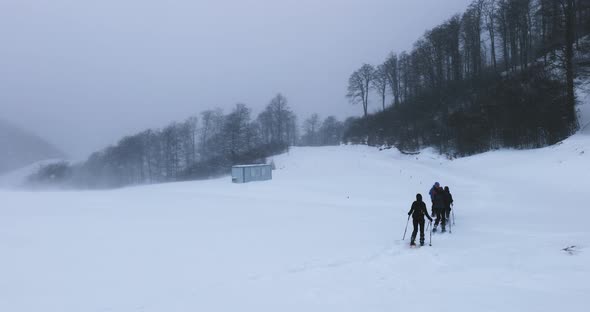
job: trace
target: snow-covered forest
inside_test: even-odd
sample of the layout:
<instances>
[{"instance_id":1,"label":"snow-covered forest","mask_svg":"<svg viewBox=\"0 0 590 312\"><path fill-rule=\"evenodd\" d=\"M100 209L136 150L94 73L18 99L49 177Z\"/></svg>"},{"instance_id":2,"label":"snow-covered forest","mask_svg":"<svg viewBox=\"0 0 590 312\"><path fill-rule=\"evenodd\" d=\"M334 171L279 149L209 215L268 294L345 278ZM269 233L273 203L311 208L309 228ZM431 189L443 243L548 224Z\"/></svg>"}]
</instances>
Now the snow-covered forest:
<instances>
[{"instance_id":1,"label":"snow-covered forest","mask_svg":"<svg viewBox=\"0 0 590 312\"><path fill-rule=\"evenodd\" d=\"M394 145L410 152L429 146L434 146L442 153L454 156L463 156L499 148L532 148L555 144L578 130L574 89L576 76L587 76L590 57L590 40L586 37L590 32L590 3L586 1L520 0L474 0L464 13L455 15L443 23L429 30L415 42L412 50L391 53L383 63L377 66L364 64L350 76L348 88L350 101L362 104L364 116L355 120L345 134L345 141L375 145ZM382 111L371 115L366 112L371 93L381 99Z\"/></svg>"},{"instance_id":2,"label":"snow-covered forest","mask_svg":"<svg viewBox=\"0 0 590 312\"><path fill-rule=\"evenodd\" d=\"M93 154L85 162L72 164L65 161L61 161L45 164L24 182L28 186L40 187L93 188L108 188L132 185L212 178L228 174L228 169L233 165L248 163L266 163L267 157L284 152L291 146L323 146L340 144L345 126L333 116L321 120L318 114L314 113L304 121L301 130L296 116L291 109L285 96L278 94L270 102L262 112L253 120L250 108L244 104L237 104L227 115L220 109L203 111L199 116L192 116L182 122L174 122L161 129L148 129L137 134L125 137L115 144Z\"/></svg>"}]
</instances>

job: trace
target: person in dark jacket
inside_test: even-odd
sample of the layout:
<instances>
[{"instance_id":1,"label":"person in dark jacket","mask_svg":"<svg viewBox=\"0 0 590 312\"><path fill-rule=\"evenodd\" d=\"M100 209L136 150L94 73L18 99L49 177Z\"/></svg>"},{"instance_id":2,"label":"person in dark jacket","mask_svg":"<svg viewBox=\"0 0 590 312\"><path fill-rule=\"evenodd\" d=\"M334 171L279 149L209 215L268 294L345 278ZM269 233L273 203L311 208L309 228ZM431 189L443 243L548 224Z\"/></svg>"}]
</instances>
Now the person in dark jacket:
<instances>
[{"instance_id":1,"label":"person in dark jacket","mask_svg":"<svg viewBox=\"0 0 590 312\"><path fill-rule=\"evenodd\" d=\"M451 209L452 204L453 206L453 199L452 195L448 186L445 186L444 188L445 200L445 215L447 220L449 220Z\"/></svg>"},{"instance_id":2,"label":"person in dark jacket","mask_svg":"<svg viewBox=\"0 0 590 312\"><path fill-rule=\"evenodd\" d=\"M424 217L426 216L432 223L432 219L428 214L426 206L422 199L422 195L417 193L416 197L416 201L413 202L410 210L407 215L412 215L413 221L413 229L410 246L416 246L415 241L418 230L418 226L420 229L420 245L423 246L425 238L424 229L425 222Z\"/></svg>"},{"instance_id":3,"label":"person in dark jacket","mask_svg":"<svg viewBox=\"0 0 590 312\"><path fill-rule=\"evenodd\" d=\"M434 218L435 215L434 208L434 197L438 188L440 187L440 183L436 181L429 191L429 195L431 200L431 214Z\"/></svg>"},{"instance_id":4,"label":"person in dark jacket","mask_svg":"<svg viewBox=\"0 0 590 312\"><path fill-rule=\"evenodd\" d=\"M442 225L442 232L446 232L446 228L445 207L445 199L446 197L444 193L444 189L442 187L438 186L434 193L433 200L433 211L436 217L435 224L434 222L433 232L436 232L438 226L440 222Z\"/></svg>"}]
</instances>

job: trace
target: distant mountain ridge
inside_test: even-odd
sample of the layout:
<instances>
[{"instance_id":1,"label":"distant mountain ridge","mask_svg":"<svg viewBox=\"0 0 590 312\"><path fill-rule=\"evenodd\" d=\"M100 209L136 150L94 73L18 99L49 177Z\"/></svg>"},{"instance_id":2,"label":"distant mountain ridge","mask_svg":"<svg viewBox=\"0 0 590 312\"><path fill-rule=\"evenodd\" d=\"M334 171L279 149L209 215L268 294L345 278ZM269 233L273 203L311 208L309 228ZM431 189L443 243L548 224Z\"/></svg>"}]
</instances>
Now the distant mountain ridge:
<instances>
[{"instance_id":1,"label":"distant mountain ridge","mask_svg":"<svg viewBox=\"0 0 590 312\"><path fill-rule=\"evenodd\" d=\"M64 158L65 154L61 151L40 137L0 119L0 174L20 168L42 160L60 158Z\"/></svg>"}]
</instances>

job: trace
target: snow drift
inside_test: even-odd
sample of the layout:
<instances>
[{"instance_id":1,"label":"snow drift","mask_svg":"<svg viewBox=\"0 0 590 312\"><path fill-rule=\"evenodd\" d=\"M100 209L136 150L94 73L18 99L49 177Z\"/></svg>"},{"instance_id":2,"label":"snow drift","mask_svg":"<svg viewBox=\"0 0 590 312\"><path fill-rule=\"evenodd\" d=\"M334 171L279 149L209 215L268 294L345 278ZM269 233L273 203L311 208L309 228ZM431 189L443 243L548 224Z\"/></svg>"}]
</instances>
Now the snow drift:
<instances>
[{"instance_id":1,"label":"snow drift","mask_svg":"<svg viewBox=\"0 0 590 312\"><path fill-rule=\"evenodd\" d=\"M0 192L0 277L0 311L391 311L552 311L584 307L590 274L590 230L585 226L590 215L586 199L590 166L590 136L578 134L556 146L528 151L498 151L450 161L428 151L410 157L393 150L380 151L364 146L297 148L274 159L277 167L272 181L237 185L226 179L136 187L110 191L66 192ZM451 234L434 234L432 247L410 249L401 239L411 203L417 193L426 194L435 180L450 187L455 199L456 223Z\"/></svg>"}]
</instances>

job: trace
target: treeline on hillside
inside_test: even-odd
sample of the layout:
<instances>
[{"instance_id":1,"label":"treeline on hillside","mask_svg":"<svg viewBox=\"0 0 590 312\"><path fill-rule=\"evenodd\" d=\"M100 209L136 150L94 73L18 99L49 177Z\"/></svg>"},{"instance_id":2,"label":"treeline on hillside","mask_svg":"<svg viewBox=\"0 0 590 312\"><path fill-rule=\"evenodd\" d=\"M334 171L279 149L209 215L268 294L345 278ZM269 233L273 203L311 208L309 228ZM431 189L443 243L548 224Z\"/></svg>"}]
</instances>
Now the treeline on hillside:
<instances>
[{"instance_id":1,"label":"treeline on hillside","mask_svg":"<svg viewBox=\"0 0 590 312\"><path fill-rule=\"evenodd\" d=\"M394 145L403 150L415 150L432 145L448 155L467 155L502 147L526 148L553 144L577 130L574 92L575 50L585 48L580 39L590 32L590 0L475 0L462 15L456 15L423 35L409 52L391 53L382 64L375 66L364 64L350 76L347 95L352 103L362 104L364 117L352 121L345 134L345 141L375 145ZM369 98L379 97L381 112L368 115Z\"/></svg>"},{"instance_id":2,"label":"treeline on hillside","mask_svg":"<svg viewBox=\"0 0 590 312\"><path fill-rule=\"evenodd\" d=\"M150 129L134 135L122 138L117 144L92 154L84 163L71 165L66 162L50 164L43 167L29 178L29 185L56 185L80 188L109 188L140 184L211 178L229 173L231 166L237 164L265 163L267 157L284 152L292 145L331 145L340 143L343 131L343 124L331 115L321 123L316 113L303 123L314 127L304 129L305 135L300 137L296 117L283 95L278 94L254 120L250 108L243 104L237 104L230 113L225 114L219 109L205 111L182 122L174 122L162 129Z\"/></svg>"},{"instance_id":3,"label":"treeline on hillside","mask_svg":"<svg viewBox=\"0 0 590 312\"><path fill-rule=\"evenodd\" d=\"M304 146L320 146L337 145L341 143L342 138L345 128L345 124L339 121L333 116L329 116L322 121L318 114L313 114L303 122L303 130L304 132L299 141L299 145Z\"/></svg>"}]
</instances>

